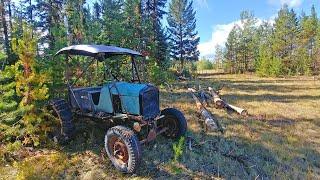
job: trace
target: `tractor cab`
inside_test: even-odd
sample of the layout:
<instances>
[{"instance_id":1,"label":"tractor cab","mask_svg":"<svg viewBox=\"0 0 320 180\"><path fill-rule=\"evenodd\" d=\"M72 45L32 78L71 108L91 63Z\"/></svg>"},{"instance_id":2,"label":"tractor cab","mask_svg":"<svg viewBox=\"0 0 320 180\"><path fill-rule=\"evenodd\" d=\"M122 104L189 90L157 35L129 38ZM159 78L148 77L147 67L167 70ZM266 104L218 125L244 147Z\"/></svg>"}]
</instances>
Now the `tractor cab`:
<instances>
[{"instance_id":1,"label":"tractor cab","mask_svg":"<svg viewBox=\"0 0 320 180\"><path fill-rule=\"evenodd\" d=\"M73 87L80 77L76 78L72 83L68 77L67 82L69 94L69 101L71 108L79 114L102 118L108 118L115 115L129 115L138 116L145 120L154 118L160 114L159 101L159 92L156 87L148 83L141 83L140 77L135 59L136 56L141 56L141 54L132 50L112 46L96 45L74 45L62 49L56 53L56 55L65 54L66 56L66 63L68 63L68 59L75 55L87 56L92 58L87 67L96 60L100 62L104 63L105 73L109 73L107 74L114 79L110 82L105 83L101 86L95 87ZM112 58L112 56L120 56L118 55L126 56L130 56L131 64L131 82L124 82L119 79L123 79L118 71L108 67L108 63L106 63L107 58ZM86 71L83 71L82 77Z\"/></svg>"}]
</instances>

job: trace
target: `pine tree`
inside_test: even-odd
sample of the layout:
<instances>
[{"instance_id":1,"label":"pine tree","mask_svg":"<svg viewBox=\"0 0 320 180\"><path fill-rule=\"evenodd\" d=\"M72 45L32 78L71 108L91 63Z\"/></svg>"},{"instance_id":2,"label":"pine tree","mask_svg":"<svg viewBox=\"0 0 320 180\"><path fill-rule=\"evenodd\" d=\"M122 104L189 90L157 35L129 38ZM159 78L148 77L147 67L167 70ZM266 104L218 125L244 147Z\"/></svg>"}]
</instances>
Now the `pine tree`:
<instances>
[{"instance_id":1,"label":"pine tree","mask_svg":"<svg viewBox=\"0 0 320 180\"><path fill-rule=\"evenodd\" d=\"M236 73L238 70L238 60L240 36L241 29L240 28L238 25L234 25L228 36L226 44L226 61L225 66L226 71L232 73Z\"/></svg>"},{"instance_id":2,"label":"pine tree","mask_svg":"<svg viewBox=\"0 0 320 180\"><path fill-rule=\"evenodd\" d=\"M172 0L169 6L169 10L167 19L168 23L168 29L170 36L169 38L170 42L170 54L173 59L180 61L181 65L181 70L184 69L184 61L194 61L198 60L199 54L197 47L199 43L200 38L197 36L198 32L196 31L196 27L195 12L193 9L193 1L185 0Z\"/></svg>"},{"instance_id":3,"label":"pine tree","mask_svg":"<svg viewBox=\"0 0 320 180\"><path fill-rule=\"evenodd\" d=\"M278 12L278 16L275 20L275 26L274 35L272 39L272 48L274 53L277 58L281 59L281 60L283 64L283 72L286 74L291 74L295 73L294 61L297 59L296 56L297 55L296 48L297 41L298 35L298 21L295 13L293 10L289 10L287 5L284 5L280 11Z\"/></svg>"},{"instance_id":4,"label":"pine tree","mask_svg":"<svg viewBox=\"0 0 320 180\"><path fill-rule=\"evenodd\" d=\"M35 16L39 19L40 19L37 23L37 29L41 31L43 35L39 42L43 45L47 43L48 45L48 50L55 51L62 47L56 44L59 44L59 39L61 38L57 32L57 31L61 31L65 32L63 36L66 36L66 34L63 22L63 13L62 15L63 4L61 0L37 0L36 7L37 11L35 12ZM47 52L50 53L55 53L53 52Z\"/></svg>"},{"instance_id":5,"label":"pine tree","mask_svg":"<svg viewBox=\"0 0 320 180\"><path fill-rule=\"evenodd\" d=\"M125 39L126 45L130 48L137 50L141 50L143 48L142 46L143 39L142 41L143 36L142 27L142 10L141 1L139 0L126 0L124 4L124 14L125 20L124 20L125 36L122 38Z\"/></svg>"},{"instance_id":6,"label":"pine tree","mask_svg":"<svg viewBox=\"0 0 320 180\"><path fill-rule=\"evenodd\" d=\"M150 56L154 57L158 64L162 67L165 65L167 58L168 44L166 40L167 36L165 31L161 24L161 21L163 17L166 13L164 9L166 4L167 0L142 0L142 5L143 27L143 39L148 42L146 42L146 47L150 47L149 50L151 52Z\"/></svg>"},{"instance_id":7,"label":"pine tree","mask_svg":"<svg viewBox=\"0 0 320 180\"><path fill-rule=\"evenodd\" d=\"M19 60L15 65L15 83L17 96L21 97L21 100L18 106L18 110L22 111L23 113L19 122L11 126L11 128L19 128L23 130L18 131L19 133L16 138L23 140L22 144L34 144L36 147L40 142L40 134L44 129L43 125L44 123L43 114L40 102L48 98L48 89L44 83L48 80L46 74L37 70L37 62L35 61L35 57L37 53L37 41L34 34L33 29L25 24L23 26L23 33L21 38L15 38L11 41L15 42L12 47L15 53L19 56Z\"/></svg>"},{"instance_id":8,"label":"pine tree","mask_svg":"<svg viewBox=\"0 0 320 180\"><path fill-rule=\"evenodd\" d=\"M274 60L274 55L272 50L271 41L273 30L272 25L267 22L263 22L259 27L255 36L255 42L257 42L257 49L258 53L256 58L257 58L255 65L257 73L261 76L270 76L272 73L274 77L275 76L279 75L279 74L271 72L272 69L275 69L275 67L271 68L273 66L275 66L271 64L278 62ZM281 69L281 65L277 68Z\"/></svg>"},{"instance_id":9,"label":"pine tree","mask_svg":"<svg viewBox=\"0 0 320 180\"><path fill-rule=\"evenodd\" d=\"M254 37L256 30L256 25L257 21L252 12L247 11L243 11L240 15L241 22L243 26L241 30L240 48L239 50L241 54L239 59L241 66L241 68L240 68L242 72L250 70L253 70L254 66L255 53L256 47L255 49L256 42L254 41Z\"/></svg>"},{"instance_id":10,"label":"pine tree","mask_svg":"<svg viewBox=\"0 0 320 180\"><path fill-rule=\"evenodd\" d=\"M224 60L224 56L225 56L223 47L219 46L221 45L217 45L216 44L215 49L214 63L215 63L217 69L222 69L223 62L226 60Z\"/></svg>"},{"instance_id":11,"label":"pine tree","mask_svg":"<svg viewBox=\"0 0 320 180\"><path fill-rule=\"evenodd\" d=\"M69 44L81 44L87 41L86 37L87 38L86 23L84 12L85 10L84 6L85 2L85 0L66 0L66 7L65 7L67 22L67 30L69 38Z\"/></svg>"},{"instance_id":12,"label":"pine tree","mask_svg":"<svg viewBox=\"0 0 320 180\"><path fill-rule=\"evenodd\" d=\"M0 141L4 143L4 142L8 142L12 141L15 137L19 136L19 127L14 125L19 122L19 115L21 115L21 111L17 110L18 103L17 102L18 99L17 96L15 89L16 84L15 79L15 69L14 65L9 65L11 66L6 66L5 70L1 71L0 72L0 85L1 83L0 90Z\"/></svg>"},{"instance_id":13,"label":"pine tree","mask_svg":"<svg viewBox=\"0 0 320 180\"><path fill-rule=\"evenodd\" d=\"M98 43L113 45L121 46L125 46L125 42L121 38L124 37L125 28L124 27L124 18L122 8L123 10L123 1L121 0L102 0L101 3L101 14L102 18L101 22L102 26L99 38L98 39Z\"/></svg>"}]
</instances>

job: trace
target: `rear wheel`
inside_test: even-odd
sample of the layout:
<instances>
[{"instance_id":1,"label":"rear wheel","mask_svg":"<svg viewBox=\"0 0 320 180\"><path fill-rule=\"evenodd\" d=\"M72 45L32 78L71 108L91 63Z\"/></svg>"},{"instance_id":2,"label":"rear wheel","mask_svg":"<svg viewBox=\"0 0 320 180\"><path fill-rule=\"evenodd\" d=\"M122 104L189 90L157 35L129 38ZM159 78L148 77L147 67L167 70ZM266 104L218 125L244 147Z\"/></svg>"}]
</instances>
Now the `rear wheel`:
<instances>
[{"instance_id":1,"label":"rear wheel","mask_svg":"<svg viewBox=\"0 0 320 180\"><path fill-rule=\"evenodd\" d=\"M74 125L72 121L73 117L72 112L67 102L63 99L55 99L50 101L50 104L53 110L54 110L54 114L59 118L60 122L59 133L54 133L57 135L54 135L60 143L63 143L69 140L73 134L75 130Z\"/></svg>"},{"instance_id":2,"label":"rear wheel","mask_svg":"<svg viewBox=\"0 0 320 180\"><path fill-rule=\"evenodd\" d=\"M164 128L169 128L163 134L168 137L174 138L178 138L184 135L186 135L185 134L187 130L187 122L182 112L174 108L167 108L161 111L161 115L162 115L166 116L160 120L160 126L162 126Z\"/></svg>"},{"instance_id":3,"label":"rear wheel","mask_svg":"<svg viewBox=\"0 0 320 180\"><path fill-rule=\"evenodd\" d=\"M109 129L105 137L105 148L108 155L108 156L115 167L122 172L127 173L131 173L135 172L139 165L141 157L141 148L140 143L137 137L132 130L122 126L116 126Z\"/></svg>"}]
</instances>

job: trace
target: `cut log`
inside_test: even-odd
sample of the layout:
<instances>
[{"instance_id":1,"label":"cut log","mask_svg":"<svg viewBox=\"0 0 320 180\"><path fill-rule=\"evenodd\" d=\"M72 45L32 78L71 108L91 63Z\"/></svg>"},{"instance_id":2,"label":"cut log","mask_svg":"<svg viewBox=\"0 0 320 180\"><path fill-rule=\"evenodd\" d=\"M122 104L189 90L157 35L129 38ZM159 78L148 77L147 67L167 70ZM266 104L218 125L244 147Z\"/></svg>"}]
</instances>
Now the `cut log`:
<instances>
[{"instance_id":1,"label":"cut log","mask_svg":"<svg viewBox=\"0 0 320 180\"><path fill-rule=\"evenodd\" d=\"M197 91L191 88L188 88L188 92L189 90L191 94L196 103L196 106L199 112L204 119L206 130L218 130L222 132L223 134L223 129L217 120L213 118L212 114L205 108L197 96L195 94L196 92Z\"/></svg>"},{"instance_id":2,"label":"cut log","mask_svg":"<svg viewBox=\"0 0 320 180\"><path fill-rule=\"evenodd\" d=\"M223 108L225 107L225 103L219 96L215 91L213 88L209 87L208 89L212 97L212 99L214 103L217 108Z\"/></svg>"},{"instance_id":3,"label":"cut log","mask_svg":"<svg viewBox=\"0 0 320 180\"><path fill-rule=\"evenodd\" d=\"M229 109L230 109L234 111L243 116L247 116L248 114L247 110L243 109L239 107L234 106L230 104L226 103L226 108Z\"/></svg>"}]
</instances>

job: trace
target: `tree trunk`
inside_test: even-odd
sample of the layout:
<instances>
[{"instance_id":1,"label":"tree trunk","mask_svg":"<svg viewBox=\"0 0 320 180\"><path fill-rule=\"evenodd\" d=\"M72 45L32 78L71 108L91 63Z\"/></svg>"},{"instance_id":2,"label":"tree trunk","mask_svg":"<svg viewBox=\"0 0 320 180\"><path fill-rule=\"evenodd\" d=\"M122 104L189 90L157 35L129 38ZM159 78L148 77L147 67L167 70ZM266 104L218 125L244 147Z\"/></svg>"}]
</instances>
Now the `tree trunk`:
<instances>
[{"instance_id":1,"label":"tree trunk","mask_svg":"<svg viewBox=\"0 0 320 180\"><path fill-rule=\"evenodd\" d=\"M212 114L204 107L198 98L194 93L197 91L191 88L188 88L188 90L191 94L193 99L195 100L196 104L196 106L199 112L204 119L206 130L218 130L223 133L223 129L217 120L213 118Z\"/></svg>"},{"instance_id":2,"label":"tree trunk","mask_svg":"<svg viewBox=\"0 0 320 180\"><path fill-rule=\"evenodd\" d=\"M225 103L227 109L230 109L234 111L243 116L247 116L248 114L247 110L243 109L239 107L237 107L227 103Z\"/></svg>"},{"instance_id":3,"label":"tree trunk","mask_svg":"<svg viewBox=\"0 0 320 180\"><path fill-rule=\"evenodd\" d=\"M221 108L225 107L225 103L219 96L215 91L213 88L209 87L208 89L211 95L212 95L212 99L214 103L217 108Z\"/></svg>"},{"instance_id":4,"label":"tree trunk","mask_svg":"<svg viewBox=\"0 0 320 180\"><path fill-rule=\"evenodd\" d=\"M5 7L4 0L1 0L0 2L0 6L1 20L3 28L4 38L4 43L6 51L7 58L9 59L11 54L11 49L9 40L8 31L7 23L5 18L6 14L5 11Z\"/></svg>"}]
</instances>

